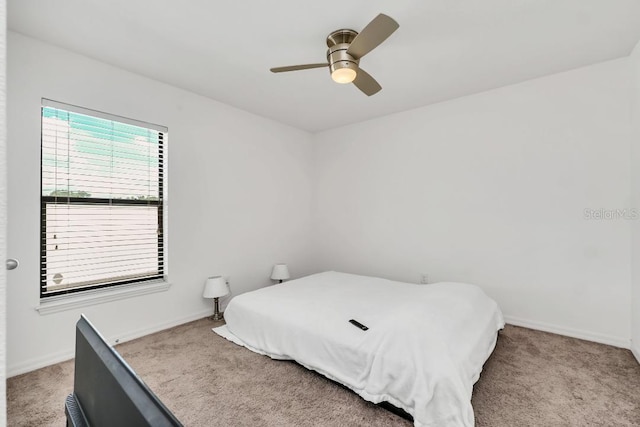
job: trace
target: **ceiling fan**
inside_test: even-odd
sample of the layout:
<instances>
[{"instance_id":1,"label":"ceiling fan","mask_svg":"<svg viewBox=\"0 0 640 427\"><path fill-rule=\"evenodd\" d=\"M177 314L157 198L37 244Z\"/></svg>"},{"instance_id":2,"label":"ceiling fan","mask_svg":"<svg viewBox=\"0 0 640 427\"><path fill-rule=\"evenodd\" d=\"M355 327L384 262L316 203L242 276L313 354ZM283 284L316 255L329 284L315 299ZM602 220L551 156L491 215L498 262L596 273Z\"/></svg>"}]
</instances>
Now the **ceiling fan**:
<instances>
[{"instance_id":1,"label":"ceiling fan","mask_svg":"<svg viewBox=\"0 0 640 427\"><path fill-rule=\"evenodd\" d=\"M326 38L327 48L327 63L318 63L270 68L271 72L276 73L316 68L329 67L332 79L336 82L341 84L352 83L365 94L370 96L380 91L381 87L376 80L359 66L359 60L384 41L399 28L399 24L392 18L384 14L379 14L359 33L350 29L342 29L334 31Z\"/></svg>"}]
</instances>

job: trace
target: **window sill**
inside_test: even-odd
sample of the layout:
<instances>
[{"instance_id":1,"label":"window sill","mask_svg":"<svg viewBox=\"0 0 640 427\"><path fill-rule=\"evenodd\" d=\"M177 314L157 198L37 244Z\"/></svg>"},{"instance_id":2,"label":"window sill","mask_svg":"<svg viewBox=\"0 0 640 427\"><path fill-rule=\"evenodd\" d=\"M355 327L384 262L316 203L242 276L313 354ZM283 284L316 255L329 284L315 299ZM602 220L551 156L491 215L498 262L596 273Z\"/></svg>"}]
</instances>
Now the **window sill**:
<instances>
[{"instance_id":1,"label":"window sill","mask_svg":"<svg viewBox=\"0 0 640 427\"><path fill-rule=\"evenodd\" d=\"M165 281L158 281L149 283L125 285L116 288L100 289L84 292L80 294L56 296L41 300L40 304L35 309L41 315L45 315L87 306L148 294L165 291L169 289L171 284Z\"/></svg>"}]
</instances>

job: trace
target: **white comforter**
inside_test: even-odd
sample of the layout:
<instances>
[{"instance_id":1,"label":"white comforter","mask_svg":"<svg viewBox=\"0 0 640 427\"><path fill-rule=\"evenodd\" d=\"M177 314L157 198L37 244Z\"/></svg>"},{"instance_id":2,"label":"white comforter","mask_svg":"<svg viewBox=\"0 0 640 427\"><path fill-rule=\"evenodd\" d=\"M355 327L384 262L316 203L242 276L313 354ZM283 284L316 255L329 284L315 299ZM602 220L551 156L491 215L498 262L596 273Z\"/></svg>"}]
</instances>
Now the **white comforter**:
<instances>
[{"instance_id":1,"label":"white comforter","mask_svg":"<svg viewBox=\"0 0 640 427\"><path fill-rule=\"evenodd\" d=\"M217 333L256 352L278 359L291 359L348 387L365 399L375 403L387 401L413 415L415 426L474 426L474 417L471 402L472 388L495 345L498 331L504 326L503 317L495 301L489 298L477 286L458 283L442 283L419 285L335 272L325 272L240 295L232 299L225 312L226 326L214 329ZM348 322L352 318L369 327L368 331L362 331Z\"/></svg>"}]
</instances>

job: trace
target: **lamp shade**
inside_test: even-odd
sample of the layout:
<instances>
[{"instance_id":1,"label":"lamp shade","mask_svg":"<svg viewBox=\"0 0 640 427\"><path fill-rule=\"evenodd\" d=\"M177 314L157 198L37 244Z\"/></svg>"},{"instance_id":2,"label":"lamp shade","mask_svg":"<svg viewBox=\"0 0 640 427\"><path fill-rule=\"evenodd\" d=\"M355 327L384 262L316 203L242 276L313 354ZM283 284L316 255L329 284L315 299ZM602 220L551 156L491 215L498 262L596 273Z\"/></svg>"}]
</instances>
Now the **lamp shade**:
<instances>
[{"instance_id":1,"label":"lamp shade","mask_svg":"<svg viewBox=\"0 0 640 427\"><path fill-rule=\"evenodd\" d=\"M225 280L222 276L215 276L209 277L206 281L203 296L205 298L213 298L225 296L229 293L229 288Z\"/></svg>"},{"instance_id":2,"label":"lamp shade","mask_svg":"<svg viewBox=\"0 0 640 427\"><path fill-rule=\"evenodd\" d=\"M273 268L271 279L276 280L284 280L289 279L290 275L289 274L288 268L286 264L276 264Z\"/></svg>"}]
</instances>

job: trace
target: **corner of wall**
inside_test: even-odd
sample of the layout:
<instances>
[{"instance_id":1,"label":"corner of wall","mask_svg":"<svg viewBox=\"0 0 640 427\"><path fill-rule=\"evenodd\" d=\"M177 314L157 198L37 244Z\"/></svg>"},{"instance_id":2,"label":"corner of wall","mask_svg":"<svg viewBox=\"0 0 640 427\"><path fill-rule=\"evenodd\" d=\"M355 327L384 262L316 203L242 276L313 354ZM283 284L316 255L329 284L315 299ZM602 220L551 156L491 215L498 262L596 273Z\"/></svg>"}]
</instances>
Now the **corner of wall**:
<instances>
[{"instance_id":1,"label":"corner of wall","mask_svg":"<svg viewBox=\"0 0 640 427\"><path fill-rule=\"evenodd\" d=\"M633 208L640 209L640 144L637 139L640 135L640 42L639 40L630 55L630 66L632 74L633 90L630 119L632 127L630 176L631 180L631 203ZM637 220L631 224L631 243L632 267L630 304L631 316L631 349L636 359L640 364L640 263L637 256L640 251L640 224Z\"/></svg>"},{"instance_id":2,"label":"corner of wall","mask_svg":"<svg viewBox=\"0 0 640 427\"><path fill-rule=\"evenodd\" d=\"M640 365L640 343L632 341L631 346L631 350L637 361Z\"/></svg>"},{"instance_id":3,"label":"corner of wall","mask_svg":"<svg viewBox=\"0 0 640 427\"><path fill-rule=\"evenodd\" d=\"M0 64L4 64L0 69L0 259L3 264L7 256L6 252L7 248L7 212L6 201L7 193L6 158L6 69L4 65L6 62L6 26L4 26L0 30ZM0 425L6 425L6 308L6 271L3 265L0 269ZM0 20L6 23L6 0L0 0Z\"/></svg>"}]
</instances>

